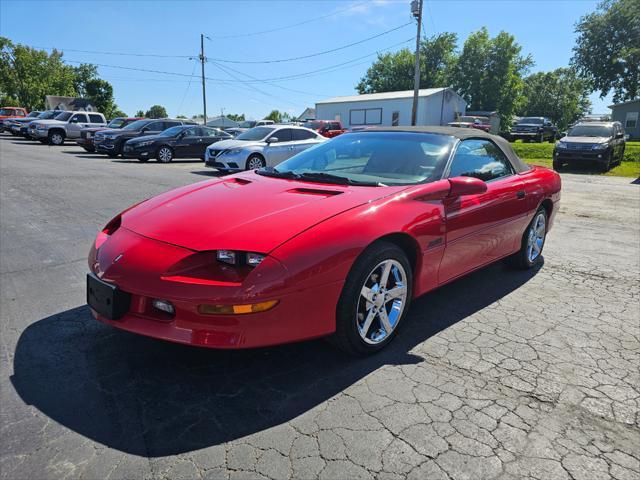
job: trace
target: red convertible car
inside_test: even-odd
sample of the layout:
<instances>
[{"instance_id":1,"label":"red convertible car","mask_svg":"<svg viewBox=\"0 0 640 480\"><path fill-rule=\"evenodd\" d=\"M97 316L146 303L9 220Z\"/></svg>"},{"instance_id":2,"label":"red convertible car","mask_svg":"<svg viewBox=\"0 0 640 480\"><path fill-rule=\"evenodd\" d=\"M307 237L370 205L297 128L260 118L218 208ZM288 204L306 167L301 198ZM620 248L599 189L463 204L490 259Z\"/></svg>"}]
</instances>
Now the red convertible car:
<instances>
[{"instance_id":1,"label":"red convertible car","mask_svg":"<svg viewBox=\"0 0 640 480\"><path fill-rule=\"evenodd\" d=\"M406 315L412 299L490 263L507 257L520 268L529 268L540 261L546 235L557 212L561 186L560 177L552 170L524 165L504 139L477 130L445 127L390 127L345 134L301 152L276 167L235 174L182 187L139 203L113 218L98 235L88 258L87 296L93 315L100 321L131 332L180 343L217 348L243 348L265 346L326 336L338 347L355 354L370 354L390 343Z\"/></svg>"}]
</instances>

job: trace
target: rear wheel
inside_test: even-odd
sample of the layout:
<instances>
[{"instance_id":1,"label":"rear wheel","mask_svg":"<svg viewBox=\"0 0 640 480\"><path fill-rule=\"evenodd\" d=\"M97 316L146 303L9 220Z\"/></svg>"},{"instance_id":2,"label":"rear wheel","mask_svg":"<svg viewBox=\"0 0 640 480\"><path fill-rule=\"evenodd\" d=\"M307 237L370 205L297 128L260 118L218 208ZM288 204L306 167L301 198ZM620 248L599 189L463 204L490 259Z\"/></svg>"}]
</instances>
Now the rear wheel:
<instances>
[{"instance_id":1,"label":"rear wheel","mask_svg":"<svg viewBox=\"0 0 640 480\"><path fill-rule=\"evenodd\" d=\"M157 157L158 162L164 163L168 163L172 161L173 157L173 153L172 149L166 146L162 146L164 147L159 148L157 152L156 159Z\"/></svg>"},{"instance_id":2,"label":"rear wheel","mask_svg":"<svg viewBox=\"0 0 640 480\"><path fill-rule=\"evenodd\" d=\"M521 249L510 258L510 263L515 267L521 269L530 269L542 260L542 252L546 238L547 228L547 213L544 207L540 207L534 216L523 235L521 243Z\"/></svg>"},{"instance_id":3,"label":"rear wheel","mask_svg":"<svg viewBox=\"0 0 640 480\"><path fill-rule=\"evenodd\" d=\"M553 160L553 169L556 171L560 171L562 170L564 165L561 161L557 160Z\"/></svg>"},{"instance_id":4,"label":"rear wheel","mask_svg":"<svg viewBox=\"0 0 640 480\"><path fill-rule=\"evenodd\" d=\"M374 353L385 347L394 337L409 308L412 295L412 270L406 254L397 245L387 242L377 242L364 251L356 261L348 275L340 297L336 313L336 332L329 340L337 347L353 355L366 355Z\"/></svg>"},{"instance_id":5,"label":"rear wheel","mask_svg":"<svg viewBox=\"0 0 640 480\"><path fill-rule=\"evenodd\" d=\"M261 168L265 166L265 162L264 160L260 155L256 154L251 154L253 155L250 155L246 162L246 170L255 170Z\"/></svg>"}]
</instances>

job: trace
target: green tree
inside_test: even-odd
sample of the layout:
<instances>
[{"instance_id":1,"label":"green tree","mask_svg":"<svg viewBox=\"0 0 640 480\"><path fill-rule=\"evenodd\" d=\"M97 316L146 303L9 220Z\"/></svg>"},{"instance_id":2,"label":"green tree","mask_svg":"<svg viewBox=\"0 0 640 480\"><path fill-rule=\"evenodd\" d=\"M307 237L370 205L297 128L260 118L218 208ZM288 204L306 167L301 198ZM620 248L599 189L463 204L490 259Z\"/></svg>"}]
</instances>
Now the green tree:
<instances>
[{"instance_id":1,"label":"green tree","mask_svg":"<svg viewBox=\"0 0 640 480\"><path fill-rule=\"evenodd\" d=\"M578 77L575 71L569 68L561 68L548 72L539 72L524 78L524 95L526 99L518 114L522 116L545 116L550 118L558 125L559 129L563 130L590 111L591 104L589 99L590 89L587 81Z\"/></svg>"},{"instance_id":2,"label":"green tree","mask_svg":"<svg viewBox=\"0 0 640 480\"><path fill-rule=\"evenodd\" d=\"M533 64L531 56L522 56L522 49L513 36L505 32L501 32L492 39L485 27L468 37L464 44L463 49L452 72L452 85L468 101L468 110L485 110L498 111L501 117L502 129L510 125L513 115L521 108L525 101L523 76Z\"/></svg>"},{"instance_id":3,"label":"green tree","mask_svg":"<svg viewBox=\"0 0 640 480\"><path fill-rule=\"evenodd\" d=\"M45 95L76 96L75 81L75 70L62 62L62 53L54 50L50 53L13 43L5 37L0 37L0 97L13 99L18 104L30 110L44 109Z\"/></svg>"},{"instance_id":4,"label":"green tree","mask_svg":"<svg viewBox=\"0 0 640 480\"><path fill-rule=\"evenodd\" d=\"M144 116L148 118L164 118L168 116L165 107L158 105L153 105L146 113Z\"/></svg>"},{"instance_id":5,"label":"green tree","mask_svg":"<svg viewBox=\"0 0 640 480\"><path fill-rule=\"evenodd\" d=\"M270 115L265 116L264 119L271 120L272 120L276 123L280 123L282 120L282 113L278 110L273 110L268 114Z\"/></svg>"},{"instance_id":6,"label":"green tree","mask_svg":"<svg viewBox=\"0 0 640 480\"><path fill-rule=\"evenodd\" d=\"M124 117L128 117L128 115L124 112L117 108L113 110L110 117L108 118Z\"/></svg>"},{"instance_id":7,"label":"green tree","mask_svg":"<svg viewBox=\"0 0 640 480\"><path fill-rule=\"evenodd\" d=\"M175 118L182 119L187 119L187 117L183 115L177 115L177 117Z\"/></svg>"},{"instance_id":8,"label":"green tree","mask_svg":"<svg viewBox=\"0 0 640 480\"><path fill-rule=\"evenodd\" d=\"M359 93L372 93L414 89L414 53L405 48L399 51L380 54L356 87ZM420 88L446 87L450 82L451 73L457 58L455 51L457 40L457 34L446 32L421 41L420 50Z\"/></svg>"},{"instance_id":9,"label":"green tree","mask_svg":"<svg viewBox=\"0 0 640 480\"><path fill-rule=\"evenodd\" d=\"M640 94L640 0L605 0L599 4L597 11L582 17L576 26L577 37L572 62L582 76L588 80L593 90L599 90L602 98L612 90L614 101L623 101L638 98Z\"/></svg>"},{"instance_id":10,"label":"green tree","mask_svg":"<svg viewBox=\"0 0 640 480\"><path fill-rule=\"evenodd\" d=\"M108 118L112 118L117 107L114 102L113 93L113 88L109 82L98 78L94 78L87 81L85 85L85 96L92 101L93 105Z\"/></svg>"},{"instance_id":11,"label":"green tree","mask_svg":"<svg viewBox=\"0 0 640 480\"><path fill-rule=\"evenodd\" d=\"M145 117L145 112L143 110L139 110L135 113L135 117Z\"/></svg>"},{"instance_id":12,"label":"green tree","mask_svg":"<svg viewBox=\"0 0 640 480\"><path fill-rule=\"evenodd\" d=\"M243 114L227 114L226 117L234 121L239 122L245 121L245 115Z\"/></svg>"}]
</instances>

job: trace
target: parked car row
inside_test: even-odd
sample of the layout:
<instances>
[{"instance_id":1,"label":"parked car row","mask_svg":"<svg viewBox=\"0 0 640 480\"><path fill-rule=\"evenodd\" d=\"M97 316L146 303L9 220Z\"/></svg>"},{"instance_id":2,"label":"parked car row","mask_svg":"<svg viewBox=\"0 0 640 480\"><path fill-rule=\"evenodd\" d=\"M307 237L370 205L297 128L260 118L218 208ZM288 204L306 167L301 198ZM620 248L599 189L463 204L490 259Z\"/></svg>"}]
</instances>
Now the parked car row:
<instances>
[{"instance_id":1,"label":"parked car row","mask_svg":"<svg viewBox=\"0 0 640 480\"><path fill-rule=\"evenodd\" d=\"M291 125L280 125L268 120L254 122L257 126L246 130L235 137L230 133L217 128L200 125L190 120L165 118L153 119L134 117L118 117L107 123L103 114L96 112L72 111L33 112L24 118L11 118L1 125L13 134L52 145L61 145L68 140L73 140L86 151L99 153L114 157L120 156L146 162L153 158L162 163L167 163L177 158L192 158L204 160L207 166L226 171L236 171L276 165L299 152L325 140L328 132L342 133L341 125L330 125L318 124L317 130Z\"/></svg>"}]
</instances>

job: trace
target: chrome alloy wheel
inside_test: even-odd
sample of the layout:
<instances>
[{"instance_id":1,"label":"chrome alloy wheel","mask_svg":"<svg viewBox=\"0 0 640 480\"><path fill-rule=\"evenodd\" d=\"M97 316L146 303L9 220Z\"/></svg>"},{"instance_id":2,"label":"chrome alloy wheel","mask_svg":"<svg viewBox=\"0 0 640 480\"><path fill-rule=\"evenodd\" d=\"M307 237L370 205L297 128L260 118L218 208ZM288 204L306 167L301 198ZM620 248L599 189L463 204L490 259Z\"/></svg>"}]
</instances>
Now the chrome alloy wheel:
<instances>
[{"instance_id":1,"label":"chrome alloy wheel","mask_svg":"<svg viewBox=\"0 0 640 480\"><path fill-rule=\"evenodd\" d=\"M378 264L367 277L361 291L357 309L356 319L358 332L363 341L369 344L379 344L391 335L397 326L407 304L407 275L403 266L398 261L389 259Z\"/></svg>"},{"instance_id":2,"label":"chrome alloy wheel","mask_svg":"<svg viewBox=\"0 0 640 480\"><path fill-rule=\"evenodd\" d=\"M159 150L158 155L159 160L164 163L170 162L172 159L172 150L166 147L164 147Z\"/></svg>"},{"instance_id":3,"label":"chrome alloy wheel","mask_svg":"<svg viewBox=\"0 0 640 480\"><path fill-rule=\"evenodd\" d=\"M261 158L257 156L252 156L248 161L248 170L253 170L261 168L263 165Z\"/></svg>"},{"instance_id":4,"label":"chrome alloy wheel","mask_svg":"<svg viewBox=\"0 0 640 480\"><path fill-rule=\"evenodd\" d=\"M527 258L532 264L540 255L544 244L546 232L546 217L543 211L539 211L529 229L527 241Z\"/></svg>"}]
</instances>

